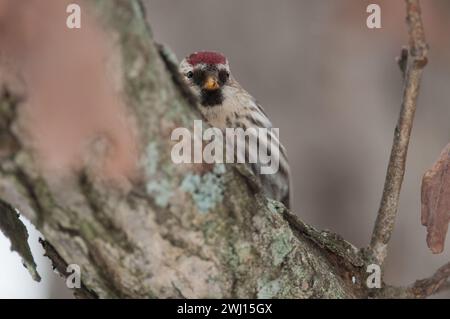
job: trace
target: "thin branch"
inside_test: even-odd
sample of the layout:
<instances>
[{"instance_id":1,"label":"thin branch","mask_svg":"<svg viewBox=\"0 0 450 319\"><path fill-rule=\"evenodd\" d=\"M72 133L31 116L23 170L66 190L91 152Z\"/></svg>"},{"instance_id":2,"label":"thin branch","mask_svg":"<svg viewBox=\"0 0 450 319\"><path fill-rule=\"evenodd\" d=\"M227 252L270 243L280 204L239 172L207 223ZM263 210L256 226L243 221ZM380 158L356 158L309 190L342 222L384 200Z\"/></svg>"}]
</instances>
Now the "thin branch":
<instances>
[{"instance_id":1,"label":"thin branch","mask_svg":"<svg viewBox=\"0 0 450 319\"><path fill-rule=\"evenodd\" d=\"M437 270L435 274L429 278L421 280L416 281L411 287L407 289L414 297L419 298L425 298L443 291L450 289L450 282L448 281L450 277L450 262L449 262Z\"/></svg>"},{"instance_id":2,"label":"thin branch","mask_svg":"<svg viewBox=\"0 0 450 319\"><path fill-rule=\"evenodd\" d=\"M405 171L405 166L407 154L420 85L421 78L423 69L427 63L427 58L428 46L426 43L421 16L420 4L418 0L406 0L407 21L409 36L409 52L403 51L400 59L399 64L404 75L404 84L402 106L395 132L383 193L369 249L370 256L374 262L381 266L383 266L387 253L388 243L392 234L397 213L401 187Z\"/></svg>"},{"instance_id":3,"label":"thin branch","mask_svg":"<svg viewBox=\"0 0 450 319\"><path fill-rule=\"evenodd\" d=\"M406 287L397 287L386 285L373 296L375 298L379 298L383 299L390 298L399 299L426 298L444 291L450 290L450 262L440 268L430 277L422 280L418 280L411 285Z\"/></svg>"}]
</instances>

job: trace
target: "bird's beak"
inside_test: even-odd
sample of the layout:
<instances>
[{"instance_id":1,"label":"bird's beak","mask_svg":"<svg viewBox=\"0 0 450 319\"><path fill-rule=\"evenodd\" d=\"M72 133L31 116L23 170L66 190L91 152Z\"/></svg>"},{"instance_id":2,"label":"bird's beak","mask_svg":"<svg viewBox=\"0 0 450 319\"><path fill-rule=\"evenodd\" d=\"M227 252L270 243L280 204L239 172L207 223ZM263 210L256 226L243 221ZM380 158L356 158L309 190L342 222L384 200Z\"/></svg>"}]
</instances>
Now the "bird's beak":
<instances>
[{"instance_id":1,"label":"bird's beak","mask_svg":"<svg viewBox=\"0 0 450 319\"><path fill-rule=\"evenodd\" d=\"M216 78L213 76L208 76L204 85L203 88L207 90L215 90L219 88L219 84L217 78Z\"/></svg>"}]
</instances>

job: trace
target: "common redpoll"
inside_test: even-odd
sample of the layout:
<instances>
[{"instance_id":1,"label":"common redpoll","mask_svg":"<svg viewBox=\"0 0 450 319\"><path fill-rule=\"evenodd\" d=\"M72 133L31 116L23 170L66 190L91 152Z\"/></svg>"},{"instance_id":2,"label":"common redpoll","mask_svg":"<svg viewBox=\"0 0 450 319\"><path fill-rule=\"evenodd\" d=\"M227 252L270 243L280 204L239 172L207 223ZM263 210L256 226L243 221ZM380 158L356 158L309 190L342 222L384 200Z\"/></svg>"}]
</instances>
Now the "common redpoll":
<instances>
[{"instance_id":1,"label":"common redpoll","mask_svg":"<svg viewBox=\"0 0 450 319\"><path fill-rule=\"evenodd\" d=\"M260 182L265 195L269 198L282 202L286 207L290 208L290 172L284 148L279 141L278 130L274 130L271 123L263 109L249 93L243 89L230 72L230 68L226 58L222 53L204 51L194 53L183 59L180 64L179 69L187 84L198 99L198 108L210 126L218 128L224 131L228 128L240 128L244 130L251 128L255 129L264 128L269 132L267 138L263 138L258 134L253 134L257 141L258 148L264 147L270 150L271 154L277 153L279 164L277 171L272 174L262 173L260 160L248 164L251 169ZM258 156L258 150L250 147L245 141L245 158L254 158Z\"/></svg>"}]
</instances>

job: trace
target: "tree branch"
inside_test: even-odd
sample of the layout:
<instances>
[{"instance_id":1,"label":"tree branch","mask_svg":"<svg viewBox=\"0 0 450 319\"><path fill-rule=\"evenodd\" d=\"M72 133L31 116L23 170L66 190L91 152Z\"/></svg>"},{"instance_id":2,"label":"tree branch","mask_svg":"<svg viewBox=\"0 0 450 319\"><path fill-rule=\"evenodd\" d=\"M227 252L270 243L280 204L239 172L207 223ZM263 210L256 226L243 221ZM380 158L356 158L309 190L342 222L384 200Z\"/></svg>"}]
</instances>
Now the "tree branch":
<instances>
[{"instance_id":1,"label":"tree branch","mask_svg":"<svg viewBox=\"0 0 450 319\"><path fill-rule=\"evenodd\" d=\"M388 244L392 234L397 213L401 188L405 171L405 167L412 126L416 108L422 74L423 69L427 63L427 57L428 47L426 43L421 16L421 10L418 0L405 0L406 4L407 18L407 22L409 33L409 48L408 53L403 49L399 63L400 67L404 75L404 82L403 97L400 114L396 128L381 201L370 244L369 251L369 255L373 262L383 267L388 249Z\"/></svg>"},{"instance_id":2,"label":"tree branch","mask_svg":"<svg viewBox=\"0 0 450 319\"><path fill-rule=\"evenodd\" d=\"M446 290L450 289L450 283L448 280L450 277L450 262L449 262L437 270L434 275L429 278L416 281L408 290L411 293L417 298L425 298Z\"/></svg>"},{"instance_id":3,"label":"tree branch","mask_svg":"<svg viewBox=\"0 0 450 319\"><path fill-rule=\"evenodd\" d=\"M113 160L120 157L120 151L94 155L87 148L88 160L80 161L78 169L48 174L42 168L42 154L33 134L29 134L31 125L39 121L47 128L51 125L48 117L29 116L39 105L26 106L37 99L29 98L23 103L15 103L7 112L0 107L0 124L17 143L0 158L0 197L21 211L44 235L47 254L62 274L67 264L80 265L83 296L105 298L123 297L140 298L348 298L364 297L365 270L356 248L330 232L320 232L294 219L280 203L268 200L249 182L244 173L232 165L211 165L200 169L192 165L175 165L170 156L173 144L170 138L172 130L178 127L190 128L200 114L192 107L193 103L168 54L160 51L153 40L138 0L83 1L85 16L83 28L76 32L78 44L91 47L95 42L91 33L100 28L109 45L96 47L84 62L79 60L76 68L89 67L86 81L95 74L91 69L106 64L108 71L114 70L118 78L114 92L126 110L121 122L131 123L139 153L134 163L140 179L131 179L123 190L100 176L97 163L103 163L103 156ZM114 134L122 129L106 129L102 120L99 134L112 151L122 140ZM45 104L52 103L58 96L51 86ZM65 32L62 38L51 42L69 44L67 38L74 34ZM104 116L118 115L120 109L108 109ZM61 75L54 84L62 83L68 75ZM20 35L14 35L15 43L21 43ZM73 50L54 50L69 55ZM72 64L73 57L59 60ZM96 87L107 88L105 83L96 83ZM90 24L89 16L95 17L95 24ZM59 123L59 134L66 128ZM91 140L83 141L83 145L90 145ZM92 63L97 53L101 58ZM94 108L101 108L101 103L95 103ZM66 10L50 10L64 14ZM11 96L17 95L10 87ZM50 78L45 69L46 81ZM49 32L39 31L45 36ZM60 105L53 106L61 111Z\"/></svg>"},{"instance_id":4,"label":"tree branch","mask_svg":"<svg viewBox=\"0 0 450 319\"><path fill-rule=\"evenodd\" d=\"M450 289L450 263L448 263L438 269L433 275L426 279L418 280L409 286L405 287L395 287L387 285L377 292L374 296L376 298L398 298L419 299L426 298L439 293L446 291Z\"/></svg>"}]
</instances>

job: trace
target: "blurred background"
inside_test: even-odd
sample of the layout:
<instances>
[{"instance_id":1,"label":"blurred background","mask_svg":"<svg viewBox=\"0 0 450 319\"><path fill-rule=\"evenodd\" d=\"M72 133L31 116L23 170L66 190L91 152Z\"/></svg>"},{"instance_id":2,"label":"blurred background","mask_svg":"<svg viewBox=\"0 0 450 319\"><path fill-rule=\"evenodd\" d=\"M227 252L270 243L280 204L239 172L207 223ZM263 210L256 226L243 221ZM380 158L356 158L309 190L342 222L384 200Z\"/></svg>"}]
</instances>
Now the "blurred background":
<instances>
[{"instance_id":1,"label":"blurred background","mask_svg":"<svg viewBox=\"0 0 450 319\"><path fill-rule=\"evenodd\" d=\"M408 43L403 0L378 1L344 0L282 0L276 1L242 0L144 0L155 39L169 46L180 59L193 51L204 50L222 51L228 57L234 75L244 88L257 98L270 116L275 127L280 128L281 139L288 152L294 183L294 211L305 221L319 228L333 230L360 248L368 245L380 200L395 126L400 108L402 92L402 78L395 59L403 45ZM450 26L450 2L446 0L421 1L427 38L431 48L428 66L425 71L413 130L399 212L387 262L386 282L396 285L407 285L420 278L427 277L443 264L450 260L450 239L446 243L446 248L441 255L433 255L426 246L426 230L420 223L420 188L422 175L434 162L450 138L450 42L447 37ZM19 267L19 257L9 252L9 244L0 233L0 298L54 298L70 296L62 282L52 271L37 243L37 233L33 231L30 239L43 281L39 284L33 282L24 268ZM380 4L382 11L382 28L369 30L366 26L366 7L372 3ZM450 298L449 292L439 297Z\"/></svg>"}]
</instances>

